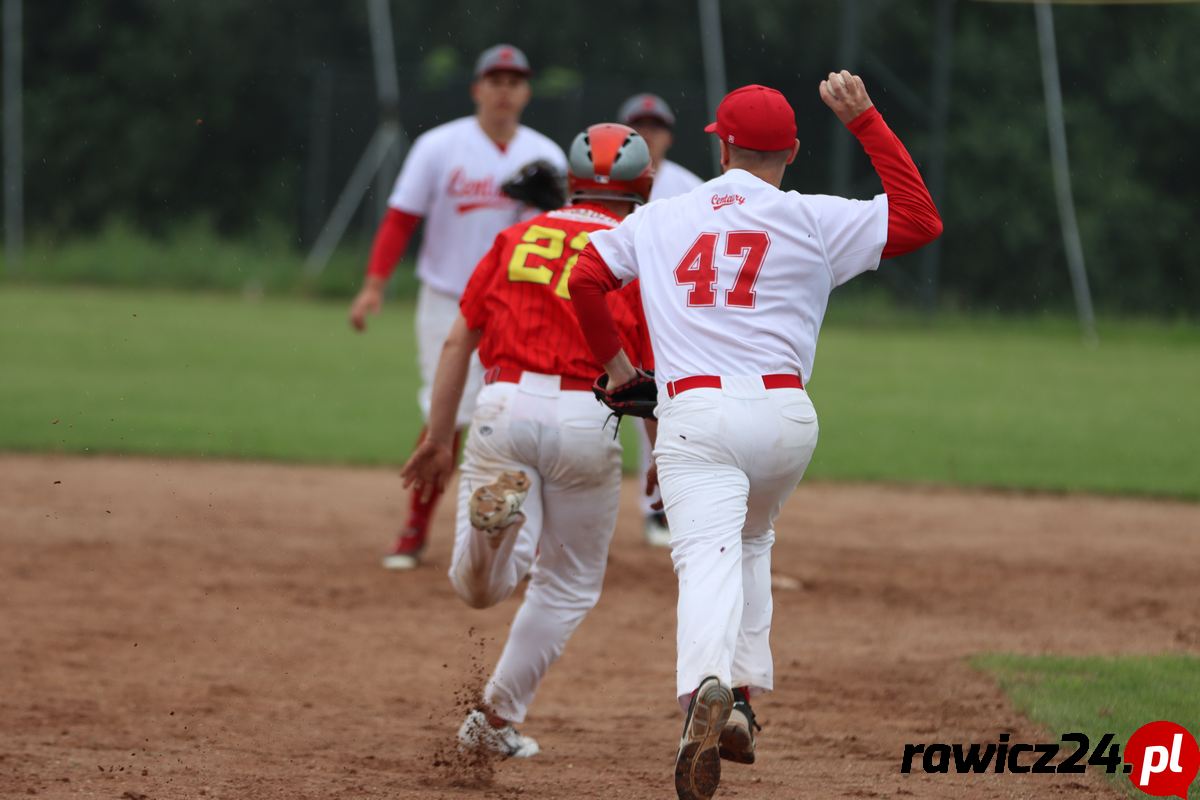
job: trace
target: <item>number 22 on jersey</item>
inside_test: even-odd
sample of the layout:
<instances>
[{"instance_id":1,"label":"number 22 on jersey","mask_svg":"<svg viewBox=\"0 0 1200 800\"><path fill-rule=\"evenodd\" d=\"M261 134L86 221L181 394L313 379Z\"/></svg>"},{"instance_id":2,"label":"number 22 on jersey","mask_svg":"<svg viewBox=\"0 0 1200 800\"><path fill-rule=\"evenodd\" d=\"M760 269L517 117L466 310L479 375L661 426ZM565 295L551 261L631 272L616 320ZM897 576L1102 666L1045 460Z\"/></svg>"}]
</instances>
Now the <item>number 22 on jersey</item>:
<instances>
[{"instance_id":1,"label":"number 22 on jersey","mask_svg":"<svg viewBox=\"0 0 1200 800\"><path fill-rule=\"evenodd\" d=\"M704 232L699 235L686 252L673 272L677 285L691 287L687 294L687 306L692 307L711 307L716 305L716 289L718 277L716 254L721 234L714 232ZM755 308L755 284L770 245L770 236L764 231L730 231L725 234L724 256L741 259L733 286L725 292L724 303L728 307Z\"/></svg>"},{"instance_id":2,"label":"number 22 on jersey","mask_svg":"<svg viewBox=\"0 0 1200 800\"><path fill-rule=\"evenodd\" d=\"M509 282L528 282L547 285L553 280L553 270L544 265L528 266L527 261L532 256L536 256L550 263L563 256L566 231L532 224L522 236L521 243L514 248L508 267ZM571 271L579 256L579 252L585 248L589 240L588 231L580 231L571 240L568 246L575 252L564 265L554 293L562 299L570 299L568 284Z\"/></svg>"}]
</instances>

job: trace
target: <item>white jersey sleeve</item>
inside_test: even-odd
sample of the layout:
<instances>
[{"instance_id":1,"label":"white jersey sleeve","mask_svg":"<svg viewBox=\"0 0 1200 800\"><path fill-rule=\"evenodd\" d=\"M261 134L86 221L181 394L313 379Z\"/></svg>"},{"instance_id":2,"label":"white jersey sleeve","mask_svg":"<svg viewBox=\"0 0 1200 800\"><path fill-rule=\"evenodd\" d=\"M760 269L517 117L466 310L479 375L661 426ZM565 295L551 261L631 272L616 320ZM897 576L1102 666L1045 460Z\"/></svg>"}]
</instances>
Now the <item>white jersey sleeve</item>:
<instances>
[{"instance_id":1,"label":"white jersey sleeve","mask_svg":"<svg viewBox=\"0 0 1200 800\"><path fill-rule=\"evenodd\" d=\"M589 241L594 245L614 276L624 284L628 284L639 276L638 254L636 245L637 233L645 216L645 211L649 206L639 206L635 211L614 228L596 231L590 235Z\"/></svg>"},{"instance_id":2,"label":"white jersey sleeve","mask_svg":"<svg viewBox=\"0 0 1200 800\"><path fill-rule=\"evenodd\" d=\"M388 201L390 207L411 214L424 217L428 215L441 186L441 165L443 161L438 154L437 139L426 134L417 137L407 154Z\"/></svg>"},{"instance_id":3,"label":"white jersey sleeve","mask_svg":"<svg viewBox=\"0 0 1200 800\"><path fill-rule=\"evenodd\" d=\"M836 287L860 274L877 268L887 239L888 208L886 195L880 194L868 202L825 195L800 195L811 208L816 218L826 258Z\"/></svg>"}]
</instances>

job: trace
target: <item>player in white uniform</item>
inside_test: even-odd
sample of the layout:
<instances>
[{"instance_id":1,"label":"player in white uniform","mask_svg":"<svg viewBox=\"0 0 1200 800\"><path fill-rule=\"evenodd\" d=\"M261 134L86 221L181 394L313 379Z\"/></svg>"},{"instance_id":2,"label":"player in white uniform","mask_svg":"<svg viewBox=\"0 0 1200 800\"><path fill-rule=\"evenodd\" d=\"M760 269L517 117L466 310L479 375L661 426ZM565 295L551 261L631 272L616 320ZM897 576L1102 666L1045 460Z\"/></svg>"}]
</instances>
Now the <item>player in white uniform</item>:
<instances>
[{"instance_id":1,"label":"player in white uniform","mask_svg":"<svg viewBox=\"0 0 1200 800\"><path fill-rule=\"evenodd\" d=\"M659 405L655 459L671 531L672 557L678 579L677 694L687 713L675 768L677 794L688 800L711 797L719 782L721 757L748 764L754 760L754 720L749 697L773 689L773 667L768 638L771 621L770 555L778 511L800 480L817 443L817 415L803 386L811 379L818 333L831 290L889 257L917 248L940 235L942 221L911 158L874 108L859 77L841 71L821 82L820 95L865 147L886 192L867 202L779 190L784 171L798 151L794 112L781 93L761 86L745 86L725 96L708 130L720 136L723 175L682 196L646 205L610 231L596 232L572 274L569 291L593 353L605 367L611 387L636 379L604 312L603 293L637 278L655 355Z\"/></svg>"},{"instance_id":2,"label":"player in white uniform","mask_svg":"<svg viewBox=\"0 0 1200 800\"><path fill-rule=\"evenodd\" d=\"M674 140L673 133L676 121L673 111L663 98L650 93L641 93L628 98L620 107L617 120L634 128L647 142L655 170L654 185L650 197L651 201L673 197L691 191L702 183L702 179L684 167L665 157ZM661 495L656 486L652 491L643 494L641 502L644 522L644 537L649 545L669 548L670 536L665 513L661 510ZM652 462L651 453L652 447L644 426L638 425L641 463L643 484Z\"/></svg>"},{"instance_id":3,"label":"player in white uniform","mask_svg":"<svg viewBox=\"0 0 1200 800\"><path fill-rule=\"evenodd\" d=\"M417 396L424 419L429 419L432 382L441 348L458 313L458 301L475 266L499 232L518 221L529 209L499 192L502 182L530 162L544 158L565 175L567 161L561 149L547 137L520 124L520 115L530 99L528 60L520 50L504 43L486 50L477 60L471 92L476 108L475 114L440 125L419 136L408 153L389 200L389 210L377 234L364 286L353 302L349 317L354 328L365 331L367 315L379 312L386 284L419 221L424 220L424 234L416 264L421 285L416 312L416 332L422 385ZM409 518L383 563L388 569L411 569L418 565L438 493L425 500L416 493L411 494ZM456 420L460 430L469 424L475 397L482 382L482 367L476 357Z\"/></svg>"}]
</instances>

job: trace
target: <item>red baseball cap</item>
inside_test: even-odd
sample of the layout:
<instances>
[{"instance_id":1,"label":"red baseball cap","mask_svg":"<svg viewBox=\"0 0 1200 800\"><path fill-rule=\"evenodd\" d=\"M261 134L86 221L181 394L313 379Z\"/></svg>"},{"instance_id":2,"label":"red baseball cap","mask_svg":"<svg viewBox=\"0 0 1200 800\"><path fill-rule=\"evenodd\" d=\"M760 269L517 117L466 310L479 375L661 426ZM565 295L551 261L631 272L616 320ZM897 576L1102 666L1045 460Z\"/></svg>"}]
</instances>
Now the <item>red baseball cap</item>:
<instances>
[{"instance_id":1,"label":"red baseball cap","mask_svg":"<svg viewBox=\"0 0 1200 800\"><path fill-rule=\"evenodd\" d=\"M723 141L745 149L760 151L779 151L791 148L796 138L797 129L794 111L784 96L777 90L760 85L747 85L734 90L725 96L717 108L716 121L707 125L704 131L717 134Z\"/></svg>"}]
</instances>

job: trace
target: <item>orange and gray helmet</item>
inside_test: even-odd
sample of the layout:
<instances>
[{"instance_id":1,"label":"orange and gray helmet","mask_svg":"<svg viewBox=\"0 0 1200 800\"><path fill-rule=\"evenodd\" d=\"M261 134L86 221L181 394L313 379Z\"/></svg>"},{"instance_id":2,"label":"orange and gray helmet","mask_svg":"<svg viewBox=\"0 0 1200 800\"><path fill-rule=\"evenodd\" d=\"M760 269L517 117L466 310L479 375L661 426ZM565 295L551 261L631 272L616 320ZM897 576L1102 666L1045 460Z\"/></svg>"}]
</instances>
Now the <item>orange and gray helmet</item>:
<instances>
[{"instance_id":1,"label":"orange and gray helmet","mask_svg":"<svg viewBox=\"0 0 1200 800\"><path fill-rule=\"evenodd\" d=\"M568 160L568 194L572 201L594 199L625 201L642 204L648 201L653 179L653 168L648 147L643 138L630 127L615 123L603 123L590 126L586 131L577 135L570 148Z\"/></svg>"}]
</instances>

